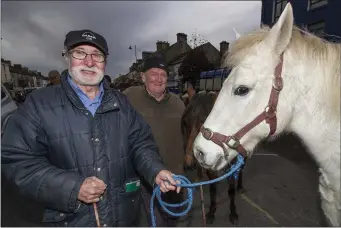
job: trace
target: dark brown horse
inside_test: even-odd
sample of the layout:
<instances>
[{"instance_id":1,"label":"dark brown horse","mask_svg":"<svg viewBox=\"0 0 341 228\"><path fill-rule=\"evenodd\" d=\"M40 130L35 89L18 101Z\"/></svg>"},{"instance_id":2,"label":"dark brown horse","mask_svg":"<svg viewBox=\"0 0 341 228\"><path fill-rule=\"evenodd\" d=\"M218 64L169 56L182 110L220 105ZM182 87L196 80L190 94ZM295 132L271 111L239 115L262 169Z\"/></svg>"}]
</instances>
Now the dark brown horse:
<instances>
[{"instance_id":1,"label":"dark brown horse","mask_svg":"<svg viewBox=\"0 0 341 228\"><path fill-rule=\"evenodd\" d=\"M218 95L216 92L204 92L206 91L195 94L188 102L188 104L182 118L181 128L184 139L185 145L185 152L186 150L184 165L186 169L196 168L197 174L197 179L202 180L205 172L210 180L217 178L218 176L217 172L209 170L205 170L199 165L194 157L193 150L193 143L200 130L200 128L206 119L213 107L215 101ZM232 178L229 179L229 188L228 193L230 201L230 212L229 219L232 224L238 223L238 215L236 211L235 198L236 190L239 191L243 190L242 181L242 168L237 182L237 189L235 183L236 181ZM216 184L209 184L210 198L210 204L209 211L206 215L207 223L212 224L215 218L216 207L217 189Z\"/></svg>"}]
</instances>

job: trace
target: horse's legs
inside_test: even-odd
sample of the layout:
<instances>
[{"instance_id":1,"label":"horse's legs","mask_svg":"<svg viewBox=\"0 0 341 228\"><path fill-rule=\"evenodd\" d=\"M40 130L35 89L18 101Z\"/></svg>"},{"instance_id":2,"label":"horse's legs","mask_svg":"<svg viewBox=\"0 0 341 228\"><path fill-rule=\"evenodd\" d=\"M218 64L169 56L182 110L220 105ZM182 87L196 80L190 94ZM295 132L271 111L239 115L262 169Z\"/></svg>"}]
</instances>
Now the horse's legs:
<instances>
[{"instance_id":1,"label":"horse's legs","mask_svg":"<svg viewBox=\"0 0 341 228\"><path fill-rule=\"evenodd\" d=\"M229 186L228 193L230 201L230 212L229 219L232 224L234 224L238 223L238 215L236 211L235 200L236 191L235 184L235 180L232 176L229 180Z\"/></svg>"},{"instance_id":2,"label":"horse's legs","mask_svg":"<svg viewBox=\"0 0 341 228\"><path fill-rule=\"evenodd\" d=\"M246 191L243 186L243 171L245 164L241 167L239 175L237 182L237 192L240 193L244 193Z\"/></svg>"},{"instance_id":3,"label":"horse's legs","mask_svg":"<svg viewBox=\"0 0 341 228\"><path fill-rule=\"evenodd\" d=\"M203 172L203 168L199 166L201 165L196 164L199 163L195 160L196 167L197 179L194 181L202 181L203 179L203 174L204 176Z\"/></svg>"},{"instance_id":4,"label":"horse's legs","mask_svg":"<svg viewBox=\"0 0 341 228\"><path fill-rule=\"evenodd\" d=\"M230 212L229 219L232 224L238 223L238 215L236 209L235 200L236 190L238 193L242 193L246 191L245 190L243 186L243 171L245 164L241 167L238 177L237 182L237 189L235 186L235 180L232 176L229 180L229 188L228 193L230 200Z\"/></svg>"},{"instance_id":5,"label":"horse's legs","mask_svg":"<svg viewBox=\"0 0 341 228\"><path fill-rule=\"evenodd\" d=\"M215 184L211 184L209 185L210 199L210 206L209 211L206 215L208 224L212 224L214 222L215 218L216 207L217 189L217 185ZM209 179L210 180L217 178L217 176L218 176L216 172L211 172L207 170L206 172Z\"/></svg>"}]
</instances>

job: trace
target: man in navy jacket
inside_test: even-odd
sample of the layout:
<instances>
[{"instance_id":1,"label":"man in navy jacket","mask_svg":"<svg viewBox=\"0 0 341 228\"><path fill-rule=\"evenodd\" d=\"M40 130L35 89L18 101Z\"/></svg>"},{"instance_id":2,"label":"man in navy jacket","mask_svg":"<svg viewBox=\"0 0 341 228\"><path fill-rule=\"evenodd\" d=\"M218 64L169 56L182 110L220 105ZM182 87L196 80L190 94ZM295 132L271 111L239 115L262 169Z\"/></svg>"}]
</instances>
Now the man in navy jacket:
<instances>
[{"instance_id":1,"label":"man in navy jacket","mask_svg":"<svg viewBox=\"0 0 341 228\"><path fill-rule=\"evenodd\" d=\"M46 206L43 221L44 225L59 226L96 226L96 220L94 202L97 209L101 226L136 226L139 220L140 198L140 181L139 176L143 176L151 185L158 184L162 192L179 190L170 172L166 170L160 158L150 127L135 110L124 95L117 91L110 88L107 81L103 80L108 51L106 40L100 35L90 30L70 31L65 38L63 55L68 65L68 69L61 74L61 84L40 89L33 92L27 97L25 102L11 118L5 130L2 140L2 169L7 179L14 182L21 193L33 198Z\"/></svg>"}]
</instances>

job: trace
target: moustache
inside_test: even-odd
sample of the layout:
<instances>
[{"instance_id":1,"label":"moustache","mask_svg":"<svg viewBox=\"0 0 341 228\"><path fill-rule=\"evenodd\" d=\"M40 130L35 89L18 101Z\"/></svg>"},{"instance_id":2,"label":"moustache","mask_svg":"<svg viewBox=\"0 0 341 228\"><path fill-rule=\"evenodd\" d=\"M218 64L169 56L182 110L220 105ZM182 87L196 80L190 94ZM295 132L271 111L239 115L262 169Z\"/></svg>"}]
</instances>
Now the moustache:
<instances>
[{"instance_id":1,"label":"moustache","mask_svg":"<svg viewBox=\"0 0 341 228\"><path fill-rule=\"evenodd\" d=\"M99 73L101 73L101 69L100 71L97 67L90 67L92 68L81 66L76 66L78 67L73 67L73 70L75 70L79 72L82 71L89 71L94 72L98 74Z\"/></svg>"}]
</instances>

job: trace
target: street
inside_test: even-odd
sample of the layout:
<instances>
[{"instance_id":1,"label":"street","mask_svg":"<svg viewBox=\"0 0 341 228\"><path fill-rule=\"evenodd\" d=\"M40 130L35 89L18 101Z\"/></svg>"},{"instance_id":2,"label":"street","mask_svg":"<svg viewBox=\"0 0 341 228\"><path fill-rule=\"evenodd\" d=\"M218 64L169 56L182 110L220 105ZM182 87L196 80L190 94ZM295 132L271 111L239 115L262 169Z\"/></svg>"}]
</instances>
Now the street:
<instances>
[{"instance_id":1,"label":"street","mask_svg":"<svg viewBox=\"0 0 341 228\"><path fill-rule=\"evenodd\" d=\"M254 155L247 162L244 170L243 179L246 192L236 196L236 206L239 217L239 221L238 226L321 226L322 216L319 207L318 178L317 167L295 136L287 135L271 143L264 143L256 150ZM2 179L2 196L1 203L2 205L1 226L39 226L42 217L43 207L37 203L23 197L19 197L17 191ZM216 213L216 221L210 226L233 226L228 219L229 211L228 186L226 181L223 181L218 184L218 205ZM199 193L199 188L195 191L194 202L192 209L188 215L180 219L177 226L202 226L201 207ZM209 207L209 197L208 186L204 186L206 213ZM195 172L188 172L188 176L193 180Z\"/></svg>"},{"instance_id":2,"label":"street","mask_svg":"<svg viewBox=\"0 0 341 228\"><path fill-rule=\"evenodd\" d=\"M218 183L218 205L216 213L216 220L211 226L284 226L288 227L301 226L321 226L322 216L319 207L318 178L318 169L301 144L299 140L291 135L287 135L271 143L264 143L257 149L252 157L247 162L244 169L243 178L243 185L247 192L238 195L235 200L237 212L239 216L239 223L234 225L229 222L228 216L230 212L229 207L228 188L227 181ZM182 218L178 226L202 226L202 221L199 188L196 192L194 205L190 213L186 218ZM205 197L205 208L207 214L209 207L209 193L208 186L204 187Z\"/></svg>"}]
</instances>

